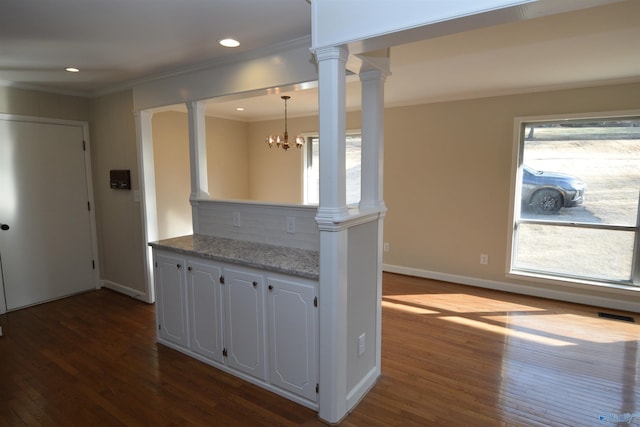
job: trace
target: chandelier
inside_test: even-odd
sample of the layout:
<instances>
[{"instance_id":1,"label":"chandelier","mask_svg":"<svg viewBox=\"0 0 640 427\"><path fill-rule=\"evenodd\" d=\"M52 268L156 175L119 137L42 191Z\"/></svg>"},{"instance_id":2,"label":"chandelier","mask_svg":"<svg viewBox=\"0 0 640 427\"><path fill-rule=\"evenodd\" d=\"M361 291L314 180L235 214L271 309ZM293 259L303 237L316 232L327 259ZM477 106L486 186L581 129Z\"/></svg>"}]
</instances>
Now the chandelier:
<instances>
[{"instance_id":1,"label":"chandelier","mask_svg":"<svg viewBox=\"0 0 640 427\"><path fill-rule=\"evenodd\" d=\"M276 135L271 135L267 136L265 141L270 148L275 144L277 148L282 148L286 151L294 144L289 142L289 137L287 127L287 102L290 98L290 96L281 96L285 103L285 125L284 134ZM296 135L294 142L296 147L301 148L304 144L305 140L302 135Z\"/></svg>"}]
</instances>

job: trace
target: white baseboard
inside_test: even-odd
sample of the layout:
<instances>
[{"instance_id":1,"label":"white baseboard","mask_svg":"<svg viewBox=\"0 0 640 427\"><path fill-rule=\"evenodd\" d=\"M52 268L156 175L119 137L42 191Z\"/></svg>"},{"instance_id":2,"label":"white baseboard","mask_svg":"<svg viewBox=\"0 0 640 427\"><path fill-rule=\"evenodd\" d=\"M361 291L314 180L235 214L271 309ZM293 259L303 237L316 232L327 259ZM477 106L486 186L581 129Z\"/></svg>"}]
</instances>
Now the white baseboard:
<instances>
[{"instance_id":1,"label":"white baseboard","mask_svg":"<svg viewBox=\"0 0 640 427\"><path fill-rule=\"evenodd\" d=\"M533 285L525 285L450 274L393 265L383 263L383 271L393 273L444 281L460 284L496 290L532 296L606 308L635 312L640 312L637 292L631 291L627 293L618 290L614 293L605 294L604 290L596 289L589 289L589 293L581 293L580 287L576 286L567 287L568 290L554 289L537 287Z\"/></svg>"},{"instance_id":2,"label":"white baseboard","mask_svg":"<svg viewBox=\"0 0 640 427\"><path fill-rule=\"evenodd\" d=\"M144 302L151 303L154 301L149 301L146 292L142 292L138 290L110 281L106 280L102 280L100 286L108 289L113 290Z\"/></svg>"},{"instance_id":3,"label":"white baseboard","mask_svg":"<svg viewBox=\"0 0 640 427\"><path fill-rule=\"evenodd\" d=\"M379 367L373 367L352 390L347 393L347 413L349 413L364 397L373 387L376 383L380 375L380 371Z\"/></svg>"}]
</instances>

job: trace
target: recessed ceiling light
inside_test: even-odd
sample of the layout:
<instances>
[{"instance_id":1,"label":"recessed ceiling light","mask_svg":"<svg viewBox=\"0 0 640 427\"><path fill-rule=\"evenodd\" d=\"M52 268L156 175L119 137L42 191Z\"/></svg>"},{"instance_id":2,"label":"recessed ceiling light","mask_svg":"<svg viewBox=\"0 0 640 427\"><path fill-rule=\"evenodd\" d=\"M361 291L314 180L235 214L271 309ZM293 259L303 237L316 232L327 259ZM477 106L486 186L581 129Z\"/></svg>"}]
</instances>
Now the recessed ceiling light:
<instances>
[{"instance_id":1,"label":"recessed ceiling light","mask_svg":"<svg viewBox=\"0 0 640 427\"><path fill-rule=\"evenodd\" d=\"M230 38L226 38L219 41L219 44L225 47L234 48L234 47L238 47L240 44L237 40Z\"/></svg>"},{"instance_id":2,"label":"recessed ceiling light","mask_svg":"<svg viewBox=\"0 0 640 427\"><path fill-rule=\"evenodd\" d=\"M68 67L64 69L68 72L76 73L80 71L78 68L72 67Z\"/></svg>"},{"instance_id":3,"label":"recessed ceiling light","mask_svg":"<svg viewBox=\"0 0 640 427\"><path fill-rule=\"evenodd\" d=\"M243 111L246 110L242 107L237 107L236 110L239 111Z\"/></svg>"}]
</instances>

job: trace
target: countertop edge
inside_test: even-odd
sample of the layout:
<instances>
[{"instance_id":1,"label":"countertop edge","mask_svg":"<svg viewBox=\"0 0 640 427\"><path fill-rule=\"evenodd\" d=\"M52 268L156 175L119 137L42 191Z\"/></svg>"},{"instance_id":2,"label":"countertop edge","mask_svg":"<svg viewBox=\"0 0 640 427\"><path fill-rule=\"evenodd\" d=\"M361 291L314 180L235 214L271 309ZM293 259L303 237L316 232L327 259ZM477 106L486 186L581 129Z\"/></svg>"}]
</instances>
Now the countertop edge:
<instances>
[{"instance_id":1,"label":"countertop edge","mask_svg":"<svg viewBox=\"0 0 640 427\"><path fill-rule=\"evenodd\" d=\"M252 255L260 253L267 247L293 254L297 253L304 254L308 257L310 253L318 257L317 252L303 249L298 249L245 241L237 241L233 239L221 238L213 236L190 235L176 238L166 239L147 243L150 247L199 258L206 259L259 269L277 273L300 277L312 280L319 280L319 264L313 268L304 268L288 267L259 260L260 256ZM243 256L228 256L212 250L198 250L184 247L186 242L188 246L191 238L191 245L194 246L193 241L204 242L214 242L220 244L226 243L231 244L235 243L242 246Z\"/></svg>"}]
</instances>

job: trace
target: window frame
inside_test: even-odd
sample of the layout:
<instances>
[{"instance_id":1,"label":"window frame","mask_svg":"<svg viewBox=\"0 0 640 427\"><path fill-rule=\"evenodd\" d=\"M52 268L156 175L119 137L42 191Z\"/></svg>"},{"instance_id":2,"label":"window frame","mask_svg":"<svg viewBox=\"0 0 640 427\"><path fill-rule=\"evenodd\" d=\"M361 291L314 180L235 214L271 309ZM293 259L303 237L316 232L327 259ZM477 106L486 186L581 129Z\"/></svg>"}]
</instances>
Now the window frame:
<instances>
[{"instance_id":1,"label":"window frame","mask_svg":"<svg viewBox=\"0 0 640 427\"><path fill-rule=\"evenodd\" d=\"M640 291L640 197L639 197L636 223L632 226L607 224L576 223L548 220L521 219L521 183L523 175L525 124L585 120L609 120L629 118L640 118L640 110L622 110L590 113L574 113L533 116L514 117L514 128L511 172L509 214L507 240L507 251L505 265L507 277L566 286L580 286L585 285L606 287L610 289L632 290ZM626 281L608 280L563 274L539 270L519 268L514 267L517 251L518 226L521 224L536 224L595 229L607 229L621 231L630 231L635 232L630 279Z\"/></svg>"},{"instance_id":2,"label":"window frame","mask_svg":"<svg viewBox=\"0 0 640 427\"><path fill-rule=\"evenodd\" d=\"M320 142L320 137L319 132L307 132L301 134L305 139L304 153L303 158L303 185L302 192L303 190L302 199L304 205L318 205L319 201L313 203L309 202L308 195L309 177L308 170L311 166L311 162L313 157L312 151L313 149L312 140L317 138ZM354 135L359 135L362 143L362 129L353 129L345 131L345 138ZM359 204L359 201L351 204L347 203L348 206L353 206ZM360 158L362 161L362 151L360 154ZM362 186L359 190L362 191ZM362 183L360 183L361 187Z\"/></svg>"}]
</instances>

